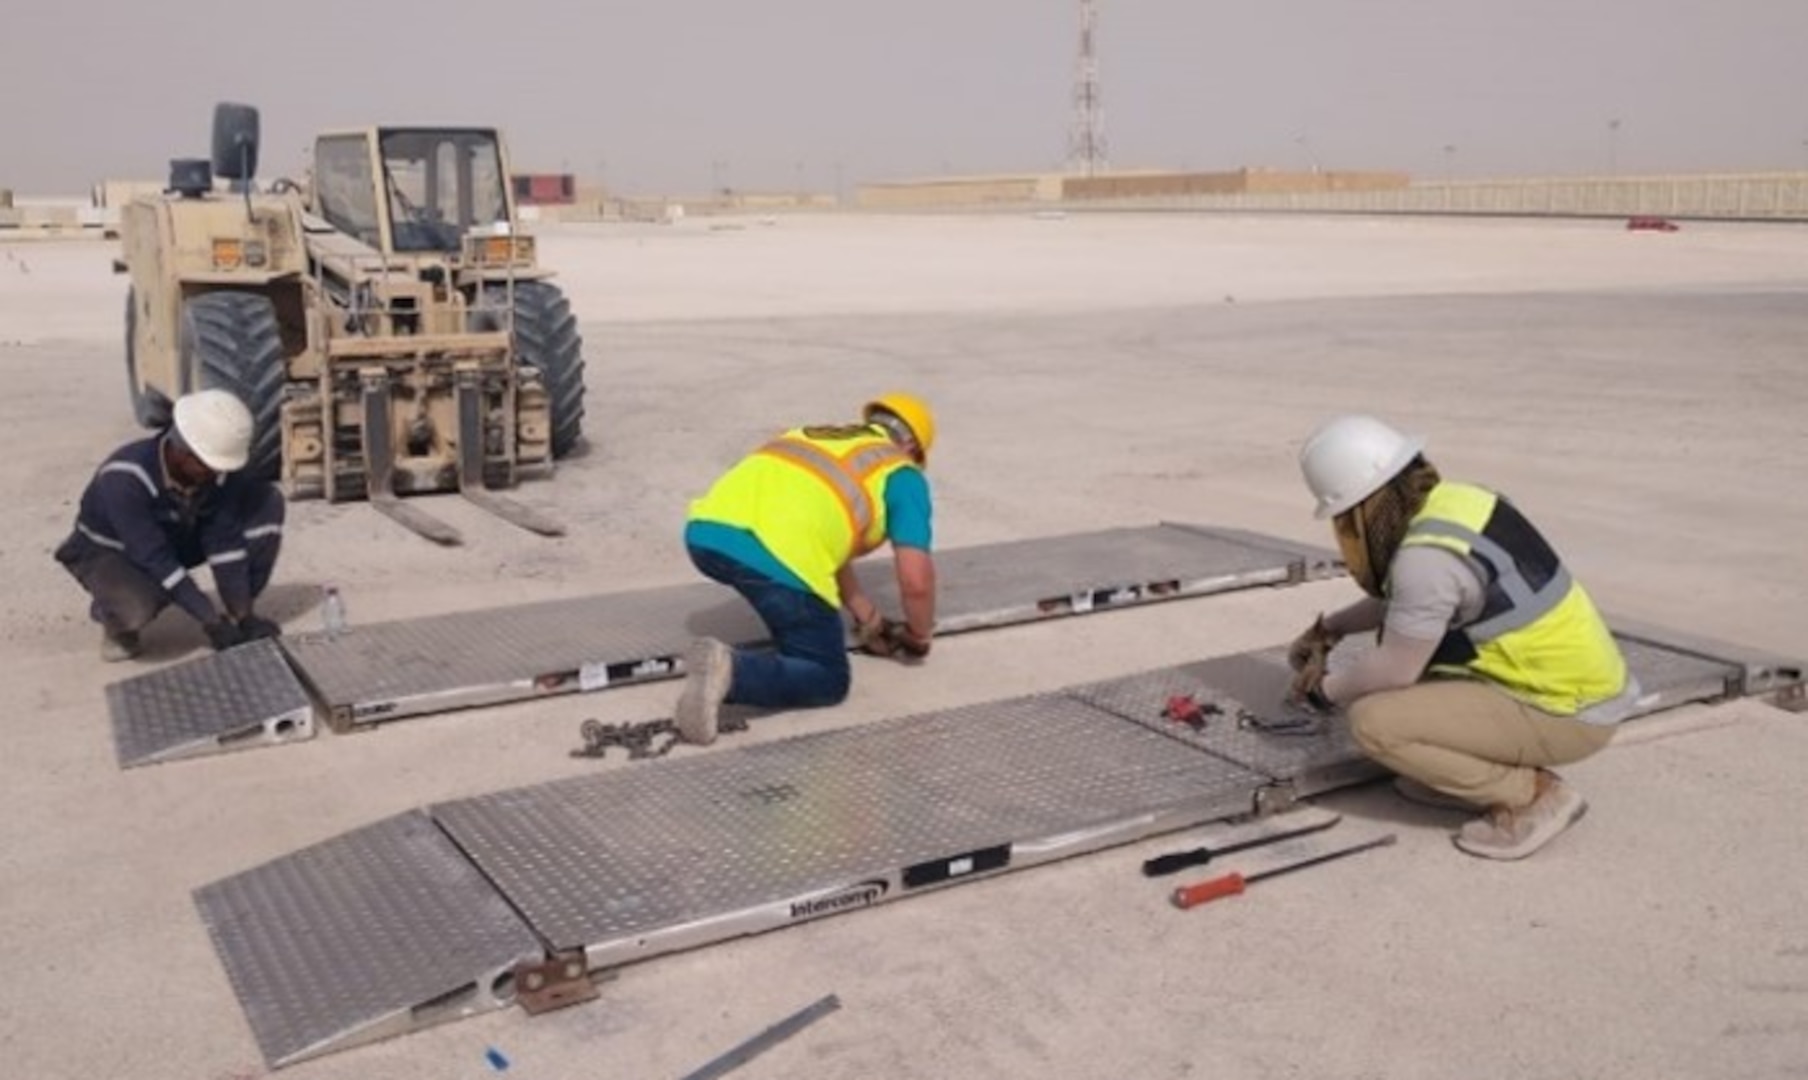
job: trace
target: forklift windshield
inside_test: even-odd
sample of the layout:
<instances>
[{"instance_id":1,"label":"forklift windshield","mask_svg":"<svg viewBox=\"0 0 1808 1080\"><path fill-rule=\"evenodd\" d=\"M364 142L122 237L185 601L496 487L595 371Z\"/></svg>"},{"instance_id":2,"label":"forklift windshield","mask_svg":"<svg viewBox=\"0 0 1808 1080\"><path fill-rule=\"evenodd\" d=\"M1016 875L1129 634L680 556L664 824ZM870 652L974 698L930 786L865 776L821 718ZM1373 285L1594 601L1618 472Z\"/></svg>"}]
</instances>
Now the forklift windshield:
<instances>
[{"instance_id":1,"label":"forklift windshield","mask_svg":"<svg viewBox=\"0 0 1808 1080\"><path fill-rule=\"evenodd\" d=\"M392 223L394 249L398 252L459 252L464 235L471 229L508 221L505 183L495 134L479 129L396 129L379 132L379 150Z\"/></svg>"}]
</instances>

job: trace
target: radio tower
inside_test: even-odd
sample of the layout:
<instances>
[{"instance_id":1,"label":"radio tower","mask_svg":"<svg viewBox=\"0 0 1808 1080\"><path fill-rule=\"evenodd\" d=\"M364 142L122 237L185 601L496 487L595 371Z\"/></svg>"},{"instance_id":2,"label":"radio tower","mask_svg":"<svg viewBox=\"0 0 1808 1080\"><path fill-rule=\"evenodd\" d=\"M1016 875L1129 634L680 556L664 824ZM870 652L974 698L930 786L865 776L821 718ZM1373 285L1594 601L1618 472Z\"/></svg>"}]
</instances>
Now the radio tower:
<instances>
[{"instance_id":1,"label":"radio tower","mask_svg":"<svg viewBox=\"0 0 1808 1080\"><path fill-rule=\"evenodd\" d=\"M1094 0L1080 0L1080 31L1073 92L1073 113L1069 133L1067 166L1088 177L1108 167L1107 146L1103 128L1103 117L1094 36L1097 14Z\"/></svg>"}]
</instances>

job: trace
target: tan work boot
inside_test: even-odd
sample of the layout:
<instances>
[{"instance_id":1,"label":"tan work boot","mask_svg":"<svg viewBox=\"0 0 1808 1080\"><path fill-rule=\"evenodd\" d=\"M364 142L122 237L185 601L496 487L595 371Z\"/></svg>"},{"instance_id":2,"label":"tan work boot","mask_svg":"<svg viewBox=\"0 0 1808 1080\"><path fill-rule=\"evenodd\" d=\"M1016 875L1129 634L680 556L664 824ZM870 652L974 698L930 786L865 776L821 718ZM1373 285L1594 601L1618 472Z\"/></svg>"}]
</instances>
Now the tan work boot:
<instances>
[{"instance_id":1,"label":"tan work boot","mask_svg":"<svg viewBox=\"0 0 1808 1080\"><path fill-rule=\"evenodd\" d=\"M718 713L732 683L733 669L733 649L713 637L694 641L685 654L686 683L674 712L674 725L680 738L689 743L707 745L715 741L719 728Z\"/></svg>"},{"instance_id":2,"label":"tan work boot","mask_svg":"<svg viewBox=\"0 0 1808 1080\"><path fill-rule=\"evenodd\" d=\"M1458 848L1475 856L1503 860L1516 860L1528 857L1556 838L1585 814L1588 803L1552 772L1539 770L1538 795L1529 806L1516 810L1498 806L1465 825L1452 840Z\"/></svg>"},{"instance_id":3,"label":"tan work boot","mask_svg":"<svg viewBox=\"0 0 1808 1080\"><path fill-rule=\"evenodd\" d=\"M100 648L100 658L106 662L119 662L135 658L142 651L139 635L132 631L124 631L116 633L110 630L104 630Z\"/></svg>"}]
</instances>

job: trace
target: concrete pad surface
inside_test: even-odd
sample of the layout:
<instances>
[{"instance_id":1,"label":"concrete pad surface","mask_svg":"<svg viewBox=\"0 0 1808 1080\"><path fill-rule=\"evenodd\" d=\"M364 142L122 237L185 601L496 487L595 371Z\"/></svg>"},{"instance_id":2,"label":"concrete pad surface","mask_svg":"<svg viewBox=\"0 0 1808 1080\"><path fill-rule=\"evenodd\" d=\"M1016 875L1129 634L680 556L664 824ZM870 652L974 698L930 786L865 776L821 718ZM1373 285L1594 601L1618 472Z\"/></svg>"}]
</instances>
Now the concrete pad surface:
<instances>
[{"instance_id":1,"label":"concrete pad surface","mask_svg":"<svg viewBox=\"0 0 1808 1080\"><path fill-rule=\"evenodd\" d=\"M293 631L315 627L320 586L339 584L354 623L695 580L678 540L685 504L740 453L780 426L849 417L867 395L900 385L938 407L937 544L947 547L1165 520L1199 521L1327 544L1294 466L1300 441L1332 412L1368 409L1427 436L1439 467L1514 495L1609 611L1789 656L1808 656L1808 423L1801 357L1808 330L1808 271L1799 227L1686 224L1678 234L1627 234L1620 223L1430 222L1148 215L777 218L774 224L543 228L543 249L581 316L589 360L588 449L515 496L568 522L568 537L536 538L446 499L428 504L467 533L464 548L437 549L362 505L295 504L267 610ZM1802 716L1745 700L1635 722L1608 751L1567 771L1592 806L1577 828L1530 861L1498 865L1462 855L1448 841L1461 816L1403 804L1382 784L1322 796L1350 834L1397 831L1397 845L1253 886L1245 895L1180 912L1141 861L1200 841L1184 833L626 967L588 1004L534 1018L511 1009L279 1070L298 1079L482 1076L492 1046L520 1077L678 1077L829 992L843 1007L735 1072L744 1077L1783 1077L1808 1075L1808 816L1801 811L1808 742ZM665 716L675 682L404 721L374 731L121 772L114 760L103 688L110 680L195 655L202 638L175 613L154 624L138 665L102 665L80 591L49 558L99 457L132 436L120 345L124 279L108 272L113 245L70 241L0 255L0 479L7 494L0 643L13 704L0 757L0 1059L8 1076L227 1080L265 1073L257 1047L189 896L193 888L391 814L442 800L636 763L574 759L579 723ZM920 670L861 657L848 703L769 718L696 754L1275 644L1356 592L1349 582L1320 582L949 637Z\"/></svg>"}]
</instances>

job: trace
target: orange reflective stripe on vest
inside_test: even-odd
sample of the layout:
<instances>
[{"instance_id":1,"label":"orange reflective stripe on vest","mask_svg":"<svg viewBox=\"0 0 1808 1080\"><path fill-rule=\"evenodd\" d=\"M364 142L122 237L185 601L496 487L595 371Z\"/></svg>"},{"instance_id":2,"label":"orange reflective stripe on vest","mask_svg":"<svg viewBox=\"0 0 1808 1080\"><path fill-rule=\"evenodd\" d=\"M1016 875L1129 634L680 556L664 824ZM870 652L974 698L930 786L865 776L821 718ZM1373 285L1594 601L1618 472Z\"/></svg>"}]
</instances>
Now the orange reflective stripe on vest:
<instances>
[{"instance_id":1,"label":"orange reflective stripe on vest","mask_svg":"<svg viewBox=\"0 0 1808 1080\"><path fill-rule=\"evenodd\" d=\"M822 482L833 494L845 513L855 551L865 554L883 542L883 535L875 535L877 516L866 484L874 473L888 465L910 462L909 455L890 441L858 443L846 452L838 455L807 439L786 435L769 442L757 452L777 457L798 466Z\"/></svg>"}]
</instances>

